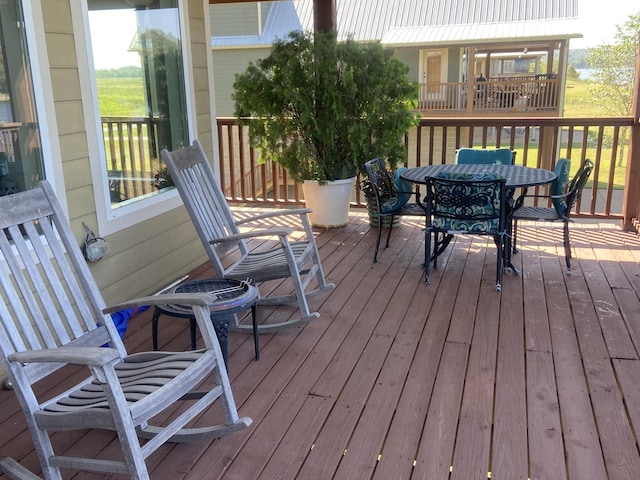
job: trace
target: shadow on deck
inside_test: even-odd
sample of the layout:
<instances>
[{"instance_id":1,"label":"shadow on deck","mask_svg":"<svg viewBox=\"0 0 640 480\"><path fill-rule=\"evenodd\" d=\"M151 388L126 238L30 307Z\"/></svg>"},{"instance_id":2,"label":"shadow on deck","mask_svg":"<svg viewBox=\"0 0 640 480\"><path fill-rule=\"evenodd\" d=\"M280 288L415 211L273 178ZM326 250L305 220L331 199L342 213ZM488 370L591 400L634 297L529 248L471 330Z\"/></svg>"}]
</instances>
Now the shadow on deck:
<instances>
[{"instance_id":1,"label":"shadow on deck","mask_svg":"<svg viewBox=\"0 0 640 480\"><path fill-rule=\"evenodd\" d=\"M239 412L255 421L249 429L209 443L167 446L148 459L152 479L245 479L351 480L358 479L507 479L640 479L640 455L635 437L640 425L640 240L636 234L622 232L613 224L577 223L571 226L574 253L572 276L565 276L561 227L522 222L519 232L520 253L512 258L521 275L504 274L502 293L494 292L495 248L485 237L457 239L431 276L431 285L423 284L423 236L420 224L408 219L393 233L391 247L380 252L378 264L372 263L376 231L369 229L364 214L355 213L345 228L318 231L318 241L327 278L337 286L331 293L310 301L321 317L304 326L261 337L261 359L255 362L251 335L231 333L229 343L230 376ZM0 455L10 455L31 469L39 472L33 447L12 393L2 390ZM61 443L102 456L116 450L114 436L104 432L79 432L68 435L57 434ZM160 348L176 350L189 349L188 321L163 319L161 323ZM151 349L150 310L131 318L125 341L130 351ZM260 321L278 321L295 313L292 307L266 308L259 309ZM192 272L191 279L212 276L207 264ZM98 475L80 473L74 479L103 478ZM275 282L262 292L288 288Z\"/></svg>"}]
</instances>

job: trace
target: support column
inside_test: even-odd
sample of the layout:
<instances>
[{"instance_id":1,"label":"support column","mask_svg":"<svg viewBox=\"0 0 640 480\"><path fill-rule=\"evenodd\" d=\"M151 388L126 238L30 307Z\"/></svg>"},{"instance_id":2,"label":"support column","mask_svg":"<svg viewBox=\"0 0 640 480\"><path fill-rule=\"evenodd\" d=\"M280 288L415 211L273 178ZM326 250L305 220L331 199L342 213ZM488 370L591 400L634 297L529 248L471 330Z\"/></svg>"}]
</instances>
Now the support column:
<instances>
[{"instance_id":1,"label":"support column","mask_svg":"<svg viewBox=\"0 0 640 480\"><path fill-rule=\"evenodd\" d=\"M337 25L336 4L335 0L313 0L314 20L314 27L315 31L324 31L337 30Z\"/></svg>"},{"instance_id":2,"label":"support column","mask_svg":"<svg viewBox=\"0 0 640 480\"><path fill-rule=\"evenodd\" d=\"M633 124L631 128L626 175L626 183L623 193L622 211L623 217L621 228L625 230L633 230L640 231L640 221L639 217L640 209L640 36L638 40L635 70L635 81L632 104L632 108Z\"/></svg>"}]
</instances>

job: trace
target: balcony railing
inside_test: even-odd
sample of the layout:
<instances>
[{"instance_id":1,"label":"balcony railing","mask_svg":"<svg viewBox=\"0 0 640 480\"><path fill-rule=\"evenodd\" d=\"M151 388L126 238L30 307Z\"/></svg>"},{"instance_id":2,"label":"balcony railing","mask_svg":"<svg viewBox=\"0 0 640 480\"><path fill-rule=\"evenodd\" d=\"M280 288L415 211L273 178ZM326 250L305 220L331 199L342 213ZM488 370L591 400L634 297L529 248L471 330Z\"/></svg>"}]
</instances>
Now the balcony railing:
<instances>
[{"instance_id":1,"label":"balcony railing","mask_svg":"<svg viewBox=\"0 0 640 480\"><path fill-rule=\"evenodd\" d=\"M475 81L471 85L467 82L426 83L420 84L418 108L422 111L435 111L454 114L484 114L512 112L527 112L527 114L538 114L547 115L551 112L557 112L559 107L558 100L559 79L554 76L540 75L530 76L493 77L481 82Z\"/></svg>"},{"instance_id":2,"label":"balcony railing","mask_svg":"<svg viewBox=\"0 0 640 480\"><path fill-rule=\"evenodd\" d=\"M159 164L157 148L158 142L157 135L156 120L145 117L132 118L128 117L102 117L103 136L105 143L105 149L111 201L117 203L147 194L155 191L154 176L159 170Z\"/></svg>"},{"instance_id":3,"label":"balcony railing","mask_svg":"<svg viewBox=\"0 0 640 480\"><path fill-rule=\"evenodd\" d=\"M631 153L640 151L640 126L630 117L612 118L486 117L442 117L421 119L419 125L406 136L407 167L453 162L459 147L509 147L516 152L516 163L533 167L552 168L558 158L571 158L574 171L585 157L593 160L596 166L589 185L576 209L576 217L620 220L627 229L632 227L640 209L640 179L635 172L640 171L640 155ZM238 125L234 118L218 118L218 135L220 159L219 169L221 185L229 201L240 204L259 204L273 206L300 205L304 203L301 186L293 181L281 167L268 159L263 159L248 143L247 129ZM112 200L119 201L154 191L154 174L160 169L155 151L157 143L154 125L146 119L104 118L103 122ZM352 199L352 207L363 207L367 204L361 191L355 189Z\"/></svg>"},{"instance_id":4,"label":"balcony railing","mask_svg":"<svg viewBox=\"0 0 640 480\"><path fill-rule=\"evenodd\" d=\"M516 151L516 163L534 167L552 168L558 158L571 158L573 172L584 158L592 159L596 165L589 184L576 210L577 217L620 220L629 228L637 215L640 192L640 180L629 180L627 172L640 171L640 165L629 165L629 161L640 163L640 155L632 155L632 149L640 150L632 139L640 137L637 126L631 117L617 118L563 118L533 117L521 118L473 117L461 118L444 117L440 118L424 118L406 137L408 157L407 166L452 163L459 147L508 147ZM218 118L221 184L229 201L246 204L297 205L304 203L301 188L287 176L286 171L267 159L260 159L257 151L248 145L247 130L230 118ZM364 207L365 201L362 192L357 188L352 198L352 207Z\"/></svg>"}]
</instances>

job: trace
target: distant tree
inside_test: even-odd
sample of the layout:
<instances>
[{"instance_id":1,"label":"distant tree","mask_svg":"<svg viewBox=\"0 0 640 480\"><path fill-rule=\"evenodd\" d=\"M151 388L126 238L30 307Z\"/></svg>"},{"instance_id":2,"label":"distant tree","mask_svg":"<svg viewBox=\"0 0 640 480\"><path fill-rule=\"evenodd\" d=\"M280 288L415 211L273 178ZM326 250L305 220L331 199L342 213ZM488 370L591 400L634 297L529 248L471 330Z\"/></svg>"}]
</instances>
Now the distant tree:
<instances>
[{"instance_id":1,"label":"distant tree","mask_svg":"<svg viewBox=\"0 0 640 480\"><path fill-rule=\"evenodd\" d=\"M593 81L589 89L593 100L606 114L614 116L627 116L631 114L635 76L635 64L638 53L638 39L640 35L640 12L630 16L623 26L616 25L615 43L611 45L600 45L589 49L585 59L588 65L593 71L592 77ZM625 142L623 137L622 147L620 150L619 163L622 163Z\"/></svg>"},{"instance_id":2,"label":"distant tree","mask_svg":"<svg viewBox=\"0 0 640 480\"><path fill-rule=\"evenodd\" d=\"M573 65L569 65L567 69L567 78L570 79L575 80L579 80L580 78L580 74L577 70Z\"/></svg>"},{"instance_id":3,"label":"distant tree","mask_svg":"<svg viewBox=\"0 0 640 480\"><path fill-rule=\"evenodd\" d=\"M600 45L588 49L586 61L590 68L594 70L592 78L594 82L590 88L593 99L597 102L606 113L616 116L626 116L630 114L635 76L635 63L637 55L638 41L640 34L640 12L630 16L623 26L616 26L615 43L611 45Z\"/></svg>"}]
</instances>

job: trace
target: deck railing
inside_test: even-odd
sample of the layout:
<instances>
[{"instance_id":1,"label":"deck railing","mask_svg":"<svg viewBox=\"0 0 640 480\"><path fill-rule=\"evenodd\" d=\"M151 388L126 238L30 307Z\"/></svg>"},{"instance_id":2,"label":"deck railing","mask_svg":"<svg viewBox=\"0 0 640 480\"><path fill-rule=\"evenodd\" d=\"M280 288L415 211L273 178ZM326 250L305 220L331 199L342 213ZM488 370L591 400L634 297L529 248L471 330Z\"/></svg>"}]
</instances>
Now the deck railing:
<instances>
[{"instance_id":1,"label":"deck railing","mask_svg":"<svg viewBox=\"0 0 640 480\"><path fill-rule=\"evenodd\" d=\"M158 159L156 120L146 117L101 117L111 198L112 202L119 202L137 197L155 191L154 180L154 175L158 172L160 163Z\"/></svg>"},{"instance_id":2,"label":"deck railing","mask_svg":"<svg viewBox=\"0 0 640 480\"><path fill-rule=\"evenodd\" d=\"M456 114L483 114L513 112L526 112L530 114L537 114L546 115L559 109L559 79L553 76L539 76L499 77L492 77L485 81L469 83L465 82L421 83L419 87L419 100L418 107L422 112L435 111Z\"/></svg>"},{"instance_id":3,"label":"deck railing","mask_svg":"<svg viewBox=\"0 0 640 480\"><path fill-rule=\"evenodd\" d=\"M516 163L528 166L552 169L557 158L570 158L572 162L572 174L586 157L596 163L590 182L576 208L577 217L621 220L628 229L638 215L640 192L639 180L629 181L629 172L640 171L640 154L633 155L630 140L633 136L639 137L638 126L631 117L615 118L549 118L538 117L516 118L478 117L462 118L445 117L441 118L423 118L406 138L408 156L407 167L454 162L455 152L459 147L508 147L516 151ZM229 201L243 204L298 205L304 202L300 186L291 180L283 169L268 159L260 159L257 151L249 146L246 128L238 126L233 118L218 118L221 184ZM356 188L352 198L352 207L364 207L365 201L362 192Z\"/></svg>"}]
</instances>

